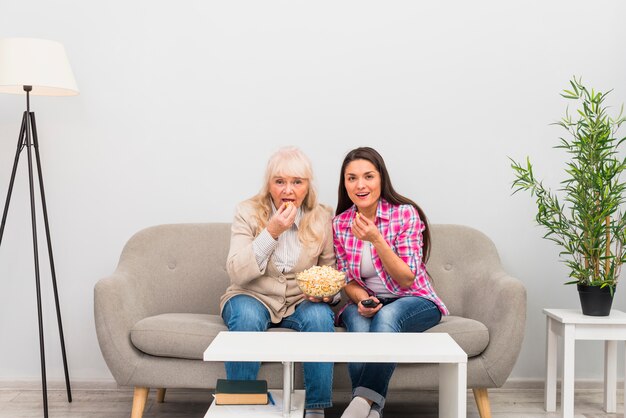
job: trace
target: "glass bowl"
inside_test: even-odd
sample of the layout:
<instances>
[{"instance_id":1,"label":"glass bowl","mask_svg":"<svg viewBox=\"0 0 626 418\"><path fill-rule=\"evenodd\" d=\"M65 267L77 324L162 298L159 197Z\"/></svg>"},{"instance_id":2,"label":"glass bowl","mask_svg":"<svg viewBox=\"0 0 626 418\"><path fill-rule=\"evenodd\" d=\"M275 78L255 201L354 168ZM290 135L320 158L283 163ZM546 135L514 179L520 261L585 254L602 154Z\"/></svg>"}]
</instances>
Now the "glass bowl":
<instances>
[{"instance_id":1,"label":"glass bowl","mask_svg":"<svg viewBox=\"0 0 626 418\"><path fill-rule=\"evenodd\" d=\"M301 272L296 275L296 282L303 293L307 295L321 298L334 296L337 293L345 286L345 274L329 266L314 266Z\"/></svg>"}]
</instances>

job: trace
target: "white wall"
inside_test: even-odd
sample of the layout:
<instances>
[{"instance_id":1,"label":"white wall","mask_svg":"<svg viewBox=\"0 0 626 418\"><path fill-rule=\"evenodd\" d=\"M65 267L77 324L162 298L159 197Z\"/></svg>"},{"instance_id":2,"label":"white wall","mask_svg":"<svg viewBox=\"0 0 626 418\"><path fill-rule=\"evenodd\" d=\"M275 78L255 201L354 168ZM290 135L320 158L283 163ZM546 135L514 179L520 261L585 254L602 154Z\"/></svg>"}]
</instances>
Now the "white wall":
<instances>
[{"instance_id":1,"label":"white wall","mask_svg":"<svg viewBox=\"0 0 626 418\"><path fill-rule=\"evenodd\" d=\"M94 283L114 270L123 245L134 232L149 225L177 222L230 221L235 203L257 192L266 158L279 146L291 144L301 147L313 160L322 201L334 206L340 161L349 149L366 144L377 148L386 159L397 189L421 203L433 223L463 223L484 231L495 241L507 271L524 282L528 291L528 317L526 339L512 379L542 379L544 355L544 307L578 308L576 288L563 286L568 271L557 261L558 249L541 238L543 231L535 225L533 201L528 195L511 195L512 172L507 156L534 158L537 174L556 186L564 157L552 147L563 132L549 124L562 116L568 103L558 95L573 75L580 75L591 86L601 90L614 89L609 101L617 107L626 100L626 56L624 47L626 3L618 1L452 1L430 2L402 1L121 1L92 2L80 1L7 0L0 3L0 37L25 36L58 40L66 47L82 95L70 98L34 97L31 105L37 117L71 375L75 380L111 379L98 347L93 325L92 294ZM23 157L0 254L0 380L39 379L38 337L25 161ZM0 202L4 202L24 103L23 96L0 95ZM42 261L49 378L63 379L46 257ZM578 343L577 372L578 378L600 378L602 349L600 343ZM613 307L626 310L626 291L619 289Z\"/></svg>"}]
</instances>

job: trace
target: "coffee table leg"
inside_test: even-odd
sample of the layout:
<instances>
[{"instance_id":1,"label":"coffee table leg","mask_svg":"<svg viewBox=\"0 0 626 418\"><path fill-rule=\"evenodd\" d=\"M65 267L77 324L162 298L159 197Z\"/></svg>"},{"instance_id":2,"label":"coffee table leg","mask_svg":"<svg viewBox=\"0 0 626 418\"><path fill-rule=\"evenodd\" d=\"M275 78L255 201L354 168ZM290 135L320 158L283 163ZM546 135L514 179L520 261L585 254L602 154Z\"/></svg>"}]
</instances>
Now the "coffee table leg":
<instances>
[{"instance_id":1,"label":"coffee table leg","mask_svg":"<svg viewBox=\"0 0 626 418\"><path fill-rule=\"evenodd\" d=\"M293 362L283 362L283 417L288 418L291 414L291 407L292 385L292 376Z\"/></svg>"},{"instance_id":2,"label":"coffee table leg","mask_svg":"<svg viewBox=\"0 0 626 418\"><path fill-rule=\"evenodd\" d=\"M291 371L291 393L293 394L295 391L295 366L292 362Z\"/></svg>"},{"instance_id":3,"label":"coffee table leg","mask_svg":"<svg viewBox=\"0 0 626 418\"><path fill-rule=\"evenodd\" d=\"M557 369L557 335L554 328L556 324L551 317L547 316L546 327L546 371L544 399L545 403L545 410L548 412L552 412L556 411L556 394L557 383L556 379Z\"/></svg>"},{"instance_id":4,"label":"coffee table leg","mask_svg":"<svg viewBox=\"0 0 626 418\"><path fill-rule=\"evenodd\" d=\"M467 378L467 363L445 363L439 365L439 418L466 418Z\"/></svg>"},{"instance_id":5,"label":"coffee table leg","mask_svg":"<svg viewBox=\"0 0 626 418\"><path fill-rule=\"evenodd\" d=\"M574 414L574 389L575 367L575 324L564 324L563 331L563 358L562 362L563 376L561 390L561 406L562 412L561 416L564 418L573 418Z\"/></svg>"},{"instance_id":6,"label":"coffee table leg","mask_svg":"<svg viewBox=\"0 0 626 418\"><path fill-rule=\"evenodd\" d=\"M604 385L604 401L605 411L608 413L616 413L616 387L617 361L616 363L617 355L617 341L606 340L605 342Z\"/></svg>"}]
</instances>

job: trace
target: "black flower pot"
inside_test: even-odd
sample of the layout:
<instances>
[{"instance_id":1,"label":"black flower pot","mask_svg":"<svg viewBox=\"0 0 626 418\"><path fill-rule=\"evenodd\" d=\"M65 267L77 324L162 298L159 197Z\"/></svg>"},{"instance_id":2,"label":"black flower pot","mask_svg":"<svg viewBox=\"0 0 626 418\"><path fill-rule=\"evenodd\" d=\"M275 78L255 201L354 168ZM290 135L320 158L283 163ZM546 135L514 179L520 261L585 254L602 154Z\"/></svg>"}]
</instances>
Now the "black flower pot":
<instances>
[{"instance_id":1,"label":"black flower pot","mask_svg":"<svg viewBox=\"0 0 626 418\"><path fill-rule=\"evenodd\" d=\"M607 316L610 314L613 298L609 285L602 288L599 286L590 286L578 284L577 286L579 294L581 305L583 315L594 316Z\"/></svg>"}]
</instances>

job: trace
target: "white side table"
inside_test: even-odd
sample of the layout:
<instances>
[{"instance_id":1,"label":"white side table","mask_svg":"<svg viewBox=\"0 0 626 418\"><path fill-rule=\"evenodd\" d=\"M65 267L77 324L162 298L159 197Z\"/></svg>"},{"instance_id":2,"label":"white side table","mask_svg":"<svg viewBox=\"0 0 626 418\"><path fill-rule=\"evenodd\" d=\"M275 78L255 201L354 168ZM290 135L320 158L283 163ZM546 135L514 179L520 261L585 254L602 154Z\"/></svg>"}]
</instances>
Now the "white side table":
<instances>
[{"instance_id":1,"label":"white side table","mask_svg":"<svg viewBox=\"0 0 626 418\"><path fill-rule=\"evenodd\" d=\"M563 338L563 350L562 367L563 371L561 401L561 417L566 418L574 418L574 380L575 358L575 340L605 340L604 387L604 407L607 413L616 413L617 341L626 341L626 313L613 309L610 316L600 317L582 315L581 310L569 309L544 309L543 312L547 318L545 404L546 412L556 412L557 339L557 335ZM626 410L624 416L626 418Z\"/></svg>"}]
</instances>

